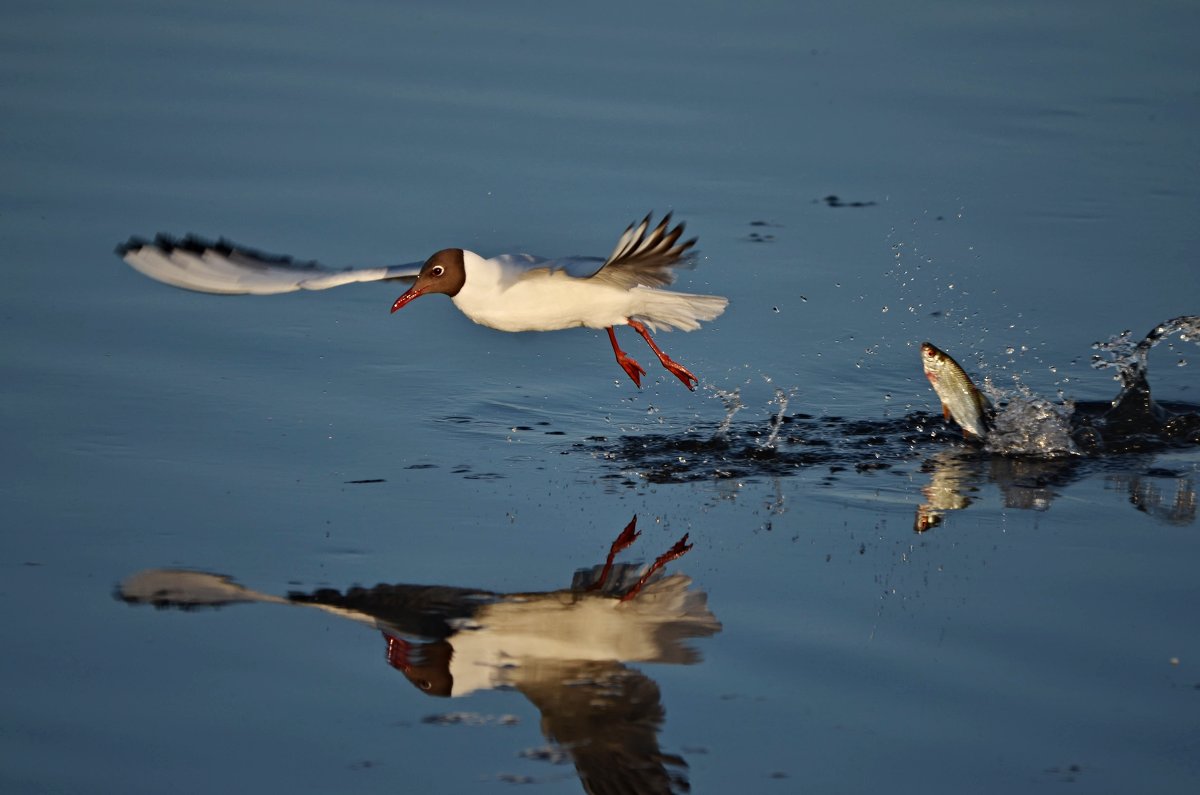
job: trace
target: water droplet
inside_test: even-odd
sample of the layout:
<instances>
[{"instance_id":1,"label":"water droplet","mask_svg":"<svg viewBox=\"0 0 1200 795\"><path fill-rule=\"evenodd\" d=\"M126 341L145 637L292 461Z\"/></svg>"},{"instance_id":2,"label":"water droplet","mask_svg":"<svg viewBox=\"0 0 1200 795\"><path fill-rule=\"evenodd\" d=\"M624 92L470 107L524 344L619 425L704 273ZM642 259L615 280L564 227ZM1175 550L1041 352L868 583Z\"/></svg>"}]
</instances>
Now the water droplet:
<instances>
[{"instance_id":1,"label":"water droplet","mask_svg":"<svg viewBox=\"0 0 1200 795\"><path fill-rule=\"evenodd\" d=\"M1013 355L1015 352L1015 348L1011 346L1009 346L1005 348L1005 353L1008 355Z\"/></svg>"},{"instance_id":2,"label":"water droplet","mask_svg":"<svg viewBox=\"0 0 1200 795\"><path fill-rule=\"evenodd\" d=\"M772 306L772 311L775 313L779 313L780 311L778 306L774 306L773 308Z\"/></svg>"},{"instance_id":3,"label":"water droplet","mask_svg":"<svg viewBox=\"0 0 1200 795\"><path fill-rule=\"evenodd\" d=\"M885 304L882 308L881 312L884 313L888 313L889 309L890 308L886 305Z\"/></svg>"}]
</instances>

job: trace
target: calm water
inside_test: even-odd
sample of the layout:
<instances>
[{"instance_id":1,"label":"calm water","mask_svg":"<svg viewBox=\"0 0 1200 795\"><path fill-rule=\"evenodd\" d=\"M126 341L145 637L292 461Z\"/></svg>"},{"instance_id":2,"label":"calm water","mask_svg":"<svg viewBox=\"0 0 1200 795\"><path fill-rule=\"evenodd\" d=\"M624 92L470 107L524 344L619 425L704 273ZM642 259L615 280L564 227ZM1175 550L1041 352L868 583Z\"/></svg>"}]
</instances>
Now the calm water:
<instances>
[{"instance_id":1,"label":"calm water","mask_svg":"<svg viewBox=\"0 0 1200 795\"><path fill-rule=\"evenodd\" d=\"M0 786L5 792L424 792L583 791L573 763L549 747L543 728L570 749L615 748L597 767L659 765L701 792L1131 792L1193 792L1200 783L1200 533L1194 490L1200 456L1194 447L1055 463L981 456L941 425L917 353L927 338L1002 387L1091 401L1115 396L1112 372L1090 369L1091 343L1200 310L1198 9L1192 3L847 3L834 8L608 3L587 10L537 3L7 3L0 10L0 223L6 279L0 309L3 535ZM662 335L663 347L703 379L694 395L656 367L640 393L619 372L602 332L504 335L472 324L434 298L389 316L395 288L370 284L311 294L228 299L173 290L137 275L111 253L130 234L198 232L336 265L413 261L452 244L486 253L605 254L629 220L671 208L700 239L703 258L680 286L729 296L730 311L698 333ZM549 650L458 699L431 698L387 663L400 617L271 603L271 598L387 583L458 586L500 595L569 589L575 572L598 565L633 515L642 534L617 560L649 562L687 533L695 547L665 568L712 617L692 622L672 654L632 651L596 670ZM155 610L113 598L118 582L154 567L227 575L256 594L224 609ZM1196 404L1198 348L1177 338L1152 353L1149 377L1158 398ZM737 467L704 456L736 392L741 404L727 435L746 454ZM773 430L800 457L783 467L763 444ZM583 730L571 699L583 692L599 729ZM502 620L481 618L456 646ZM939 520L916 534L921 510Z\"/></svg>"}]
</instances>

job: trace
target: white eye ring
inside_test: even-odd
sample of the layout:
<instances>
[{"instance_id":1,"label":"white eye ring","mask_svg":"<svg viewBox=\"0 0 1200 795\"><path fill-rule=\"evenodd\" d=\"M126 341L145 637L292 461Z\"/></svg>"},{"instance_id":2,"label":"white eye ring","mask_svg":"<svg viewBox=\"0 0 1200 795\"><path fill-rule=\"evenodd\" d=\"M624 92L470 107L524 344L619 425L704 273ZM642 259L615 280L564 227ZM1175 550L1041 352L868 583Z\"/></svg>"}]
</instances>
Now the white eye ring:
<instances>
[{"instance_id":1,"label":"white eye ring","mask_svg":"<svg viewBox=\"0 0 1200 795\"><path fill-rule=\"evenodd\" d=\"M435 276L441 276L444 272L444 268L439 265L431 269L431 274Z\"/></svg>"}]
</instances>

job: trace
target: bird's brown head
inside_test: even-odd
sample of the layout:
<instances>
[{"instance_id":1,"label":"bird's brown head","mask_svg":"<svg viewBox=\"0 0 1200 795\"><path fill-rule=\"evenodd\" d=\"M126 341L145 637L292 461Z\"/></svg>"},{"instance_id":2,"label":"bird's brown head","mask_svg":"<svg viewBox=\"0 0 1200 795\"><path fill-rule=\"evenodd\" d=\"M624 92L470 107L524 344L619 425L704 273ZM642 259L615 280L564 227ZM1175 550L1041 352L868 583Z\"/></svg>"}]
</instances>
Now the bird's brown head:
<instances>
[{"instance_id":1,"label":"bird's brown head","mask_svg":"<svg viewBox=\"0 0 1200 795\"><path fill-rule=\"evenodd\" d=\"M453 297L462 289L466 279L463 249L443 249L430 257L423 265L413 286L398 298L390 311L395 312L417 297L432 293L443 293Z\"/></svg>"},{"instance_id":2,"label":"bird's brown head","mask_svg":"<svg viewBox=\"0 0 1200 795\"><path fill-rule=\"evenodd\" d=\"M450 643L444 639L411 647L408 651L408 657L399 665L391 653L391 644L389 644L389 663L395 668L401 671L411 684L430 696L449 697L453 692L453 677L450 671L450 663L453 656L453 649Z\"/></svg>"}]
</instances>

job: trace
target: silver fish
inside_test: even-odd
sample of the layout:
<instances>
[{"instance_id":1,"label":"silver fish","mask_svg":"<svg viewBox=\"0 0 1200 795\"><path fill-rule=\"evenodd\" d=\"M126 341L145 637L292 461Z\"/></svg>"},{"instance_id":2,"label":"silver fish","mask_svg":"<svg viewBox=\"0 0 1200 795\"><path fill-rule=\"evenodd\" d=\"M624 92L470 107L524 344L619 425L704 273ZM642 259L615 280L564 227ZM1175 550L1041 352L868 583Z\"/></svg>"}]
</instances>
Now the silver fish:
<instances>
[{"instance_id":1,"label":"silver fish","mask_svg":"<svg viewBox=\"0 0 1200 795\"><path fill-rule=\"evenodd\" d=\"M963 369L953 358L930 343L925 341L921 346L922 360L925 374L941 402L944 418L954 420L962 429L966 438L985 439L990 428L991 402L975 385Z\"/></svg>"}]
</instances>

